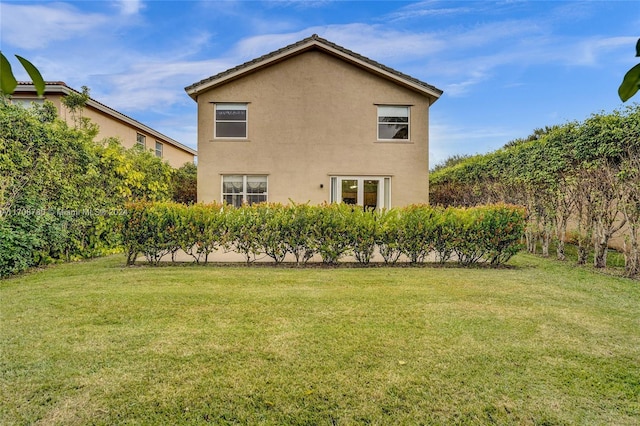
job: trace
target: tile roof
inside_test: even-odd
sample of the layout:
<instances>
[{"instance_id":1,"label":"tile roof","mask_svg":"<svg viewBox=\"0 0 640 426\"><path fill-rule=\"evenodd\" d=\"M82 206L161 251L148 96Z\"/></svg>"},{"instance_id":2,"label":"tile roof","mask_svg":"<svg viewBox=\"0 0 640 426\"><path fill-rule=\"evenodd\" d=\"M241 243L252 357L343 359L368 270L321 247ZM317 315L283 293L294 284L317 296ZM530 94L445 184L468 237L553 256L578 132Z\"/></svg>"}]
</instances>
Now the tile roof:
<instances>
[{"instance_id":1,"label":"tile roof","mask_svg":"<svg viewBox=\"0 0 640 426\"><path fill-rule=\"evenodd\" d=\"M273 61L281 60L289 56L304 52L313 48L328 49L338 52L343 59L362 63L373 72L379 71L392 77L400 82L407 82L432 96L435 100L444 92L434 86L396 70L320 37L316 33L309 37L254 59L185 87L185 91L191 96L195 98L201 91L205 90L219 82L223 82L227 79L235 75L242 75L244 71L248 72L264 66L270 65Z\"/></svg>"}]
</instances>

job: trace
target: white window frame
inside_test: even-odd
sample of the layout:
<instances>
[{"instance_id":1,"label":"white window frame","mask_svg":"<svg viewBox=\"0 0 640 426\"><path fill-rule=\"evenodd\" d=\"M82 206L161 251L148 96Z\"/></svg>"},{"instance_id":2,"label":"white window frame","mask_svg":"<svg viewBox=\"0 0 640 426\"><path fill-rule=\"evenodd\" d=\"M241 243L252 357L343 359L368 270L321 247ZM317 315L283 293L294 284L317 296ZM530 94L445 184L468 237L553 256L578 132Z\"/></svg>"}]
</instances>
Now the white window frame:
<instances>
[{"instance_id":1,"label":"white window frame","mask_svg":"<svg viewBox=\"0 0 640 426\"><path fill-rule=\"evenodd\" d=\"M356 205L360 206L364 205L364 182L368 180L379 180L377 197L378 203L376 210L387 210L391 208L391 176L350 176L345 175L341 176L330 176L330 203L342 203L341 192L343 181L348 180L356 180L358 189Z\"/></svg>"},{"instance_id":2,"label":"white window frame","mask_svg":"<svg viewBox=\"0 0 640 426\"><path fill-rule=\"evenodd\" d=\"M248 139L248 130L249 112L248 103L236 102L222 102L218 103L214 103L214 139L227 139L244 140ZM217 126L218 123L226 123L224 122L233 123L245 123L245 132L244 136L222 136L218 135ZM224 110L225 105L229 111L229 107L235 108L238 110L243 110L236 107L243 107L245 112L245 120L218 120L217 115L218 109Z\"/></svg>"},{"instance_id":3,"label":"white window frame","mask_svg":"<svg viewBox=\"0 0 640 426\"><path fill-rule=\"evenodd\" d=\"M140 133L136 133L136 145L139 146L144 149L146 148L146 136Z\"/></svg>"},{"instance_id":4,"label":"white window frame","mask_svg":"<svg viewBox=\"0 0 640 426\"><path fill-rule=\"evenodd\" d=\"M159 142L160 141L155 141L155 153L156 157L161 158L163 158L163 143Z\"/></svg>"},{"instance_id":5,"label":"white window frame","mask_svg":"<svg viewBox=\"0 0 640 426\"><path fill-rule=\"evenodd\" d=\"M379 141L387 141L400 142L404 141L407 142L411 140L411 105L385 105L381 104L377 106L377 125L376 123L377 139ZM399 109L401 108L406 109L407 119L406 125L407 127L407 138L390 138L388 139L380 137L380 125L388 125L394 122L389 122L381 121L381 117L394 117L390 115L381 115L381 113L384 108L390 109L395 108ZM406 123L400 122L397 123L403 125ZM401 117L400 115L397 117Z\"/></svg>"},{"instance_id":6,"label":"white window frame","mask_svg":"<svg viewBox=\"0 0 640 426\"><path fill-rule=\"evenodd\" d=\"M221 176L221 202L226 204L226 196L232 195L233 196L242 196L242 204L255 204L249 201L249 196L264 196L265 200L259 202L268 202L269 197L268 194L269 186L269 182L268 175L260 174L251 174L247 175L233 174L226 174ZM224 192L224 187L225 177L242 177L242 191L237 193ZM264 178L266 185L266 191L261 193L251 193L247 192L248 186L248 178L252 177Z\"/></svg>"},{"instance_id":7,"label":"white window frame","mask_svg":"<svg viewBox=\"0 0 640 426\"><path fill-rule=\"evenodd\" d=\"M42 105L44 104L44 99L40 98L15 97L11 98L10 102L14 105L20 106L26 109L33 107L33 104Z\"/></svg>"}]
</instances>

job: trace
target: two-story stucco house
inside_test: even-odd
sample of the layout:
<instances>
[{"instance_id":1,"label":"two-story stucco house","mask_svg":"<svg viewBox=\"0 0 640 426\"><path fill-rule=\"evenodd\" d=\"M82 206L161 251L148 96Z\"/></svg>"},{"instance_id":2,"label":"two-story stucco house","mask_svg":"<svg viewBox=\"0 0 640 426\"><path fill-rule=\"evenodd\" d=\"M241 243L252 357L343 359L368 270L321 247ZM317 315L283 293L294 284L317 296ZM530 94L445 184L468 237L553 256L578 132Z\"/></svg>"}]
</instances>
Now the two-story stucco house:
<instances>
[{"instance_id":1,"label":"two-story stucco house","mask_svg":"<svg viewBox=\"0 0 640 426\"><path fill-rule=\"evenodd\" d=\"M382 208L428 202L429 108L443 92L435 87L378 63L317 36L313 36L188 86L184 89L198 103L198 201L222 201L236 205L266 201L275 202L341 202L375 208Z\"/></svg>"},{"instance_id":2,"label":"two-story stucco house","mask_svg":"<svg viewBox=\"0 0 640 426\"><path fill-rule=\"evenodd\" d=\"M118 137L125 148L130 148L137 145L152 152L176 169L186 163L193 163L197 152L191 148L161 133L156 130L93 99L89 98L82 112L82 116L88 118L100 127L97 139L112 137ZM62 102L62 98L67 95L78 92L62 82L46 82L45 91L43 98L37 96L35 86L29 82L20 82L12 96L12 102L27 106L32 102L40 103L46 100L51 101L57 109L59 117L69 124L73 123L72 115Z\"/></svg>"}]
</instances>

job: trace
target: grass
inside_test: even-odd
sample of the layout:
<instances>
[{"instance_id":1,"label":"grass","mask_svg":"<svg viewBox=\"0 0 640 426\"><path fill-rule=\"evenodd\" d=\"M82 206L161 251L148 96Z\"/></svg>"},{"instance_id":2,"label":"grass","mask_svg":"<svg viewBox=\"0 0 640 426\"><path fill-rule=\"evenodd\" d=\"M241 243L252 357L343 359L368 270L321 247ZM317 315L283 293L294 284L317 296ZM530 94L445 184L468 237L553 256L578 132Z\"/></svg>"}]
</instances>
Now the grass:
<instances>
[{"instance_id":1,"label":"grass","mask_svg":"<svg viewBox=\"0 0 640 426\"><path fill-rule=\"evenodd\" d=\"M609 248L607 256L607 272L620 275L624 274L625 262L624 255L622 252ZM576 244L569 243L565 245L565 254L567 262L575 264L578 258L578 249ZM555 259L557 256L556 245L552 242L549 252L549 258ZM587 260L586 265L593 266L593 250L590 248ZM538 244L537 250L537 254L541 254L541 248Z\"/></svg>"},{"instance_id":2,"label":"grass","mask_svg":"<svg viewBox=\"0 0 640 426\"><path fill-rule=\"evenodd\" d=\"M0 424L91 424L433 424L632 425L640 423L640 285L635 281L594 273L588 269L522 254L512 260L510 269L404 268L368 268L308 269L253 267L124 267L120 256L80 263L59 265L0 282Z\"/></svg>"}]
</instances>

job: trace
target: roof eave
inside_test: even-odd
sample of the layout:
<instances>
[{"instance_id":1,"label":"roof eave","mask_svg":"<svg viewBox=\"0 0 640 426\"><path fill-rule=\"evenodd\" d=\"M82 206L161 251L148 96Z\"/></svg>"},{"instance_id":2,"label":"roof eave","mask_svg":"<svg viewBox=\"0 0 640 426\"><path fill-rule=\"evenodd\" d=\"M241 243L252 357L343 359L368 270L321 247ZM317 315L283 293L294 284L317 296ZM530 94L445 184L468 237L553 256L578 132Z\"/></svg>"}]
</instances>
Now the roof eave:
<instances>
[{"instance_id":1,"label":"roof eave","mask_svg":"<svg viewBox=\"0 0 640 426\"><path fill-rule=\"evenodd\" d=\"M206 79L185 88L188 95L196 101L199 94L243 76L309 50L316 48L340 58L348 62L424 95L431 99L431 104L441 96L443 92L435 87L426 84L420 84L418 80L404 77L396 73L368 61L358 55L353 55L338 48L314 35L302 43L292 45L290 48L284 48L279 53L265 55L265 60L250 62L245 66L241 66L230 72L222 72L219 78Z\"/></svg>"},{"instance_id":2,"label":"roof eave","mask_svg":"<svg viewBox=\"0 0 640 426\"><path fill-rule=\"evenodd\" d=\"M231 72L223 72L224 75L211 80L205 79L200 82L185 88L186 93L195 100L199 94L212 88L221 85L245 75L274 64L292 56L296 55L312 48L316 44L312 42L299 45L270 56L264 60L252 63L246 66L242 66Z\"/></svg>"}]
</instances>

